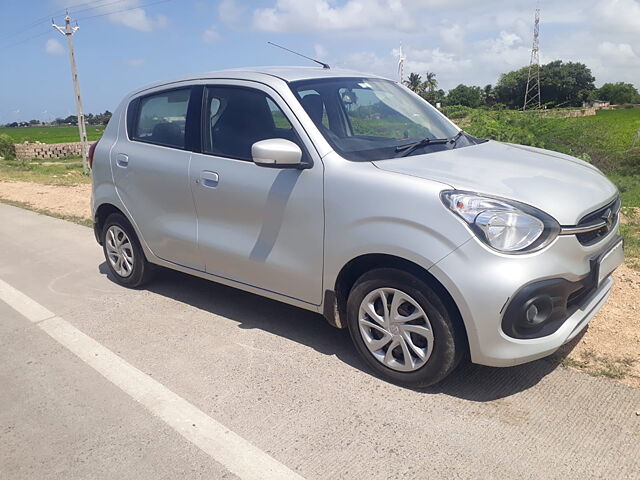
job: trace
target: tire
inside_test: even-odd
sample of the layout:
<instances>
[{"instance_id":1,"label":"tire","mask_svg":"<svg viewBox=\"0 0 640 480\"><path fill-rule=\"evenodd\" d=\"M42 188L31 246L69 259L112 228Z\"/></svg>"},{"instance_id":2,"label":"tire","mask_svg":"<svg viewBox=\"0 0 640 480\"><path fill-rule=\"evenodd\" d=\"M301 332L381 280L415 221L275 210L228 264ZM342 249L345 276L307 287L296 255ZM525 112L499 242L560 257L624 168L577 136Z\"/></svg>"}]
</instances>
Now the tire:
<instances>
[{"instance_id":1,"label":"tire","mask_svg":"<svg viewBox=\"0 0 640 480\"><path fill-rule=\"evenodd\" d=\"M107 266L118 284L131 288L138 288L144 285L151 277L153 266L147 260L134 230L129 221L121 213L112 213L105 221L102 232L102 244Z\"/></svg>"},{"instance_id":2,"label":"tire","mask_svg":"<svg viewBox=\"0 0 640 480\"><path fill-rule=\"evenodd\" d=\"M356 349L368 365L380 376L398 385L416 388L426 387L441 381L456 368L466 351L466 343L464 335L455 324L456 317L450 313L433 289L424 281L405 271L389 268L380 268L365 273L355 283L349 294L347 304L347 324ZM394 310L398 313L393 322L391 313L384 314L384 302L388 305L387 312Z\"/></svg>"}]
</instances>

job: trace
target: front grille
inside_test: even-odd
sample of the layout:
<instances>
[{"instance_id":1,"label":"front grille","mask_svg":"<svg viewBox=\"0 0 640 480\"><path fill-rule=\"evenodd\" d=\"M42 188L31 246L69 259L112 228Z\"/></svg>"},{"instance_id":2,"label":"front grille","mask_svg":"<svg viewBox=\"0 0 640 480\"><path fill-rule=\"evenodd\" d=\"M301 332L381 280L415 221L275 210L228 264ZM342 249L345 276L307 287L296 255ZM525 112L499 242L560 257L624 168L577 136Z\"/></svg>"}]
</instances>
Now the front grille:
<instances>
[{"instance_id":1,"label":"front grille","mask_svg":"<svg viewBox=\"0 0 640 480\"><path fill-rule=\"evenodd\" d=\"M615 198L617 199L595 211L588 214L581 219L577 226L578 227L584 226L602 221L608 219L607 225L597 230L578 234L576 236L579 242L583 245L591 245L596 243L606 236L615 226L617 224L620 207L620 198Z\"/></svg>"}]
</instances>

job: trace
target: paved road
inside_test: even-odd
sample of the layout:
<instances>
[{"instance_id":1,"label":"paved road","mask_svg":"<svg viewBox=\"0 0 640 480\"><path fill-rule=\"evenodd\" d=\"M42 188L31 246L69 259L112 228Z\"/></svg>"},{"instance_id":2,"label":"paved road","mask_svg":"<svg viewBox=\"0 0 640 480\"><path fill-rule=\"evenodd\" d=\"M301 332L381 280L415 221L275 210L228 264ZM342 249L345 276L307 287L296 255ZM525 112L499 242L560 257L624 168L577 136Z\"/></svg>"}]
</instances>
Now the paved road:
<instances>
[{"instance_id":1,"label":"paved road","mask_svg":"<svg viewBox=\"0 0 640 480\"><path fill-rule=\"evenodd\" d=\"M253 468L278 468L283 477L298 475L307 479L418 478L563 478L640 478L640 390L566 369L546 360L506 370L466 365L438 387L420 391L399 388L373 377L353 351L347 333L330 328L320 316L175 272L163 271L147 290L133 291L119 287L108 278L102 256L90 229L0 204L0 280L5 285L4 298L14 298L13 309L0 300L0 479L64 478L69 479L251 478ZM18 308L21 297L12 287L57 317L40 322L29 317L30 308ZM180 423L182 417L198 419L199 434L186 432Z\"/></svg>"}]
</instances>

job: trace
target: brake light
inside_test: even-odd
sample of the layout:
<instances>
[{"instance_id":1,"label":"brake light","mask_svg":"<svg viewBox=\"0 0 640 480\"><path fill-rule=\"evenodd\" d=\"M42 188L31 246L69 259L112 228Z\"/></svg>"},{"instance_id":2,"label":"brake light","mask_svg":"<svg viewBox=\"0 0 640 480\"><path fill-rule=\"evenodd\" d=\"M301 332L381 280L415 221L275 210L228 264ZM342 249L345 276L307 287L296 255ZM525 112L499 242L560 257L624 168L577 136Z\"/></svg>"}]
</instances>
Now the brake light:
<instances>
[{"instance_id":1,"label":"brake light","mask_svg":"<svg viewBox=\"0 0 640 480\"><path fill-rule=\"evenodd\" d=\"M88 165L90 169L92 169L94 158L94 153L98 142L94 142L90 147L89 149L88 156Z\"/></svg>"}]
</instances>

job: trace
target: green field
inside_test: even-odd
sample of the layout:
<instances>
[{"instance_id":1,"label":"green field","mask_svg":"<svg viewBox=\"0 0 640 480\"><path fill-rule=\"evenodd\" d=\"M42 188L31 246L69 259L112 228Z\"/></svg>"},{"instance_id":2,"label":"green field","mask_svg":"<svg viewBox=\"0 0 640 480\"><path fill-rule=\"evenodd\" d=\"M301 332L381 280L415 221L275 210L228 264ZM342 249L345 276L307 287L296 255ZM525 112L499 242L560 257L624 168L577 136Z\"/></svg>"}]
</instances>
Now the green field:
<instances>
[{"instance_id":1,"label":"green field","mask_svg":"<svg viewBox=\"0 0 640 480\"><path fill-rule=\"evenodd\" d=\"M33 142L38 141L44 143L57 143L76 142L80 141L78 128L74 126L46 126L44 127L6 128L0 128L0 134L5 134L11 137L15 143L22 143L25 141ZM101 139L105 126L87 126L87 134L89 142Z\"/></svg>"},{"instance_id":2,"label":"green field","mask_svg":"<svg viewBox=\"0 0 640 480\"><path fill-rule=\"evenodd\" d=\"M23 181L47 184L64 185L72 185L80 183L91 183L91 177L83 173L81 158L72 157L70 158L51 160L52 159L44 160L37 159L31 160L20 160L16 159L0 161L0 181Z\"/></svg>"},{"instance_id":3,"label":"green field","mask_svg":"<svg viewBox=\"0 0 640 480\"><path fill-rule=\"evenodd\" d=\"M459 120L460 126L473 135L480 137L535 146L578 156L591 162L607 173L620 172L627 174L640 173L640 138L637 134L640 130L640 109L623 109L619 110L599 110L595 116L571 118L548 118L535 112L499 111L470 110L464 119Z\"/></svg>"}]
</instances>

